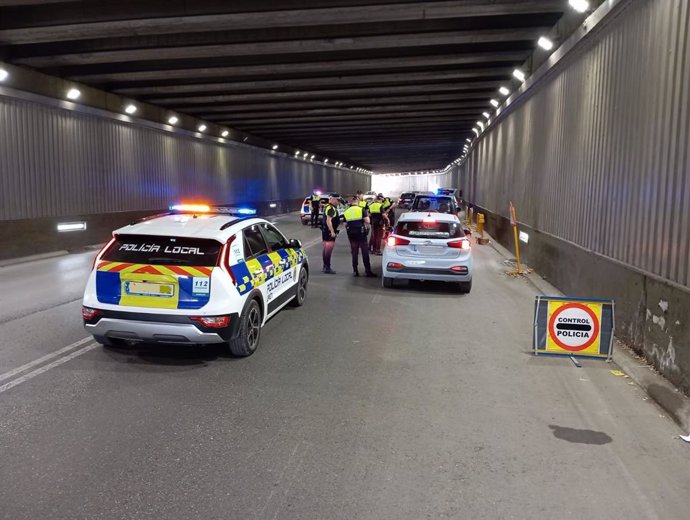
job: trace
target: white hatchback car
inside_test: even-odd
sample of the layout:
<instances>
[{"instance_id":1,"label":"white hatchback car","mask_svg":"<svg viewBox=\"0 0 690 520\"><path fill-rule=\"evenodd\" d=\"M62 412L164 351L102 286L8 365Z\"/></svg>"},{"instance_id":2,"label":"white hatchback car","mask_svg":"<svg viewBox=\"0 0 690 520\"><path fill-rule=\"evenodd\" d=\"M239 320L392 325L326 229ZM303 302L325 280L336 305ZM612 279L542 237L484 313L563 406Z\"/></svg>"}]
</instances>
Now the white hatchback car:
<instances>
[{"instance_id":1,"label":"white hatchback car","mask_svg":"<svg viewBox=\"0 0 690 520\"><path fill-rule=\"evenodd\" d=\"M446 213L424 212L408 212L401 215L392 234L387 239L382 261L383 273L383 287L392 287L395 279L439 281L457 283L461 292L470 293L472 285L473 260L470 241L462 224L456 215Z\"/></svg>"},{"instance_id":2,"label":"white hatchback car","mask_svg":"<svg viewBox=\"0 0 690 520\"><path fill-rule=\"evenodd\" d=\"M216 343L227 344L233 355L250 356L258 347L262 326L285 305L301 306L306 298L309 270L307 258L298 240L288 240L269 221L251 216L252 210L220 207L172 205L170 213L153 216L116 230L110 242L98 253L84 293L82 313L85 328L101 345L114 346L130 342L148 342L202 344Z\"/></svg>"}]
</instances>

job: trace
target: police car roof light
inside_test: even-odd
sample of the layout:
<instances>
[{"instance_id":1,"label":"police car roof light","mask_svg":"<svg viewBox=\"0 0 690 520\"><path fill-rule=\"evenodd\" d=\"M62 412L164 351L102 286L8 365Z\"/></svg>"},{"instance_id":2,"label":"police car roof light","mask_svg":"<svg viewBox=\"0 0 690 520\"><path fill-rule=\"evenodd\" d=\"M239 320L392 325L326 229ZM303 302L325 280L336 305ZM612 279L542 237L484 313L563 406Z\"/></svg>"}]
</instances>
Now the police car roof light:
<instances>
[{"instance_id":1,"label":"police car roof light","mask_svg":"<svg viewBox=\"0 0 690 520\"><path fill-rule=\"evenodd\" d=\"M169 210L178 212L193 213L208 213L211 209L209 205L203 204L177 204L169 206Z\"/></svg>"}]
</instances>

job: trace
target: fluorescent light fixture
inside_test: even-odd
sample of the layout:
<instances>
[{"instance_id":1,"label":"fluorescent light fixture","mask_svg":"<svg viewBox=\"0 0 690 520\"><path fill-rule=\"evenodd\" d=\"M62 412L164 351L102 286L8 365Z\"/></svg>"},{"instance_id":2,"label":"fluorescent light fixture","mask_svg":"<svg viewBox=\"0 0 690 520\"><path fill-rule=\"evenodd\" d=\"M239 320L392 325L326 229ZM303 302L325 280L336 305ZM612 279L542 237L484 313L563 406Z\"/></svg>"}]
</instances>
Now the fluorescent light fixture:
<instances>
[{"instance_id":1,"label":"fluorescent light fixture","mask_svg":"<svg viewBox=\"0 0 690 520\"><path fill-rule=\"evenodd\" d=\"M477 125L479 126L481 131L483 131L485 127L484 123L481 121L477 121Z\"/></svg>"},{"instance_id":2,"label":"fluorescent light fixture","mask_svg":"<svg viewBox=\"0 0 690 520\"><path fill-rule=\"evenodd\" d=\"M485 118L489 119L490 118L490 114L487 112L483 112L482 114Z\"/></svg>"},{"instance_id":3,"label":"fluorescent light fixture","mask_svg":"<svg viewBox=\"0 0 690 520\"><path fill-rule=\"evenodd\" d=\"M308 157L308 153L306 151L303 155L304 158L307 158Z\"/></svg>"},{"instance_id":4,"label":"fluorescent light fixture","mask_svg":"<svg viewBox=\"0 0 690 520\"><path fill-rule=\"evenodd\" d=\"M540 37L537 43L543 49L548 51L552 49L554 46L553 42L549 39L543 36L541 37Z\"/></svg>"},{"instance_id":5,"label":"fluorescent light fixture","mask_svg":"<svg viewBox=\"0 0 690 520\"><path fill-rule=\"evenodd\" d=\"M272 147L272 150L277 150L278 148L278 144L274 144Z\"/></svg>"},{"instance_id":6,"label":"fluorescent light fixture","mask_svg":"<svg viewBox=\"0 0 690 520\"><path fill-rule=\"evenodd\" d=\"M328 159L326 157L324 160L324 164L327 164L328 163Z\"/></svg>"},{"instance_id":7,"label":"fluorescent light fixture","mask_svg":"<svg viewBox=\"0 0 690 520\"><path fill-rule=\"evenodd\" d=\"M72 88L67 92L66 97L71 100L75 100L79 98L81 94L79 90L75 88Z\"/></svg>"},{"instance_id":8,"label":"fluorescent light fixture","mask_svg":"<svg viewBox=\"0 0 690 520\"><path fill-rule=\"evenodd\" d=\"M9 75L9 74L5 69L1 68L0 69L0 81L4 81Z\"/></svg>"},{"instance_id":9,"label":"fluorescent light fixture","mask_svg":"<svg viewBox=\"0 0 690 520\"><path fill-rule=\"evenodd\" d=\"M472 139L470 138L466 138L466 141L469 143L471 143Z\"/></svg>"},{"instance_id":10,"label":"fluorescent light fixture","mask_svg":"<svg viewBox=\"0 0 690 520\"><path fill-rule=\"evenodd\" d=\"M517 79L522 82L524 82L526 77L524 72L521 70L516 68L513 72L513 76Z\"/></svg>"},{"instance_id":11,"label":"fluorescent light fixture","mask_svg":"<svg viewBox=\"0 0 690 520\"><path fill-rule=\"evenodd\" d=\"M79 222L75 222L59 223L57 225L57 232L64 232L81 231L86 230L88 224L84 221Z\"/></svg>"},{"instance_id":12,"label":"fluorescent light fixture","mask_svg":"<svg viewBox=\"0 0 690 520\"><path fill-rule=\"evenodd\" d=\"M202 124L198 126L197 130L200 132L204 132L207 128L208 127L204 124Z\"/></svg>"},{"instance_id":13,"label":"fluorescent light fixture","mask_svg":"<svg viewBox=\"0 0 690 520\"><path fill-rule=\"evenodd\" d=\"M499 93L503 95L504 96L508 96L510 93L509 89L504 86L501 86L499 89Z\"/></svg>"},{"instance_id":14,"label":"fluorescent light fixture","mask_svg":"<svg viewBox=\"0 0 690 520\"><path fill-rule=\"evenodd\" d=\"M173 125L177 124L179 120L178 117L174 116L172 116L168 118L168 124Z\"/></svg>"},{"instance_id":15,"label":"fluorescent light fixture","mask_svg":"<svg viewBox=\"0 0 690 520\"><path fill-rule=\"evenodd\" d=\"M529 234L523 231L520 231L519 234L519 240L525 243L528 243L529 239Z\"/></svg>"},{"instance_id":16,"label":"fluorescent light fixture","mask_svg":"<svg viewBox=\"0 0 690 520\"><path fill-rule=\"evenodd\" d=\"M474 127L473 126L472 130L478 137L480 133L478 129Z\"/></svg>"},{"instance_id":17,"label":"fluorescent light fixture","mask_svg":"<svg viewBox=\"0 0 690 520\"><path fill-rule=\"evenodd\" d=\"M226 137L229 135L229 131L226 129L221 132L221 137L225 138Z\"/></svg>"},{"instance_id":18,"label":"fluorescent light fixture","mask_svg":"<svg viewBox=\"0 0 690 520\"><path fill-rule=\"evenodd\" d=\"M270 203L269 206L271 208L276 208L277 206L277 204L275 203Z\"/></svg>"},{"instance_id":19,"label":"fluorescent light fixture","mask_svg":"<svg viewBox=\"0 0 690 520\"><path fill-rule=\"evenodd\" d=\"M316 157L315 156L313 153L310 158L310 160L312 160Z\"/></svg>"},{"instance_id":20,"label":"fluorescent light fixture","mask_svg":"<svg viewBox=\"0 0 690 520\"><path fill-rule=\"evenodd\" d=\"M496 99L492 99L491 98L490 103L494 108L498 108L500 104Z\"/></svg>"},{"instance_id":21,"label":"fluorescent light fixture","mask_svg":"<svg viewBox=\"0 0 690 520\"><path fill-rule=\"evenodd\" d=\"M572 8L578 12L579 12L583 13L589 9L589 2L586 0L569 0L569 3Z\"/></svg>"},{"instance_id":22,"label":"fluorescent light fixture","mask_svg":"<svg viewBox=\"0 0 690 520\"><path fill-rule=\"evenodd\" d=\"M128 114L133 114L137 111L137 107L135 105L131 104L130 104L125 107L125 112Z\"/></svg>"}]
</instances>

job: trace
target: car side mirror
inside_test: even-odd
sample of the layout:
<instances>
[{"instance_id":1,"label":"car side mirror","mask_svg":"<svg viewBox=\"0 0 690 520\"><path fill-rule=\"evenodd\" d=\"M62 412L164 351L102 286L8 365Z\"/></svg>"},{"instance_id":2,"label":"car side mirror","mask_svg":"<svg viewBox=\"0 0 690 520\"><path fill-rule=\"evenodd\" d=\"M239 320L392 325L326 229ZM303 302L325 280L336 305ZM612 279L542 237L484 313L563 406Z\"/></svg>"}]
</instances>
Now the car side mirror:
<instances>
[{"instance_id":1,"label":"car side mirror","mask_svg":"<svg viewBox=\"0 0 690 520\"><path fill-rule=\"evenodd\" d=\"M289 240L288 241L288 246L289 248L300 249L302 248L302 245L300 241L296 239L291 239Z\"/></svg>"}]
</instances>

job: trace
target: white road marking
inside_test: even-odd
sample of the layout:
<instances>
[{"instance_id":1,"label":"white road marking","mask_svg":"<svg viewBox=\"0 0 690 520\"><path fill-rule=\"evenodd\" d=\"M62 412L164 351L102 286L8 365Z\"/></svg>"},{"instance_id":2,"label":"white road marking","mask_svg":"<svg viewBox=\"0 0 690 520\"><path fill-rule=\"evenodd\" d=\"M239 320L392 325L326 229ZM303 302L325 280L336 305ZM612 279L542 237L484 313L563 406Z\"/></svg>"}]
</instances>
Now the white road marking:
<instances>
[{"instance_id":1,"label":"white road marking","mask_svg":"<svg viewBox=\"0 0 690 520\"><path fill-rule=\"evenodd\" d=\"M24 375L1 386L0 387L0 394L20 384L29 380L73 359L94 349L98 348L99 344L94 342L85 346L80 349L75 351L48 364L34 370Z\"/></svg>"},{"instance_id":2,"label":"white road marking","mask_svg":"<svg viewBox=\"0 0 690 520\"><path fill-rule=\"evenodd\" d=\"M94 339L90 336L89 336L56 351L46 355L0 375L0 381L10 378L35 366L43 363L51 359L59 356L66 352L86 343Z\"/></svg>"}]
</instances>

